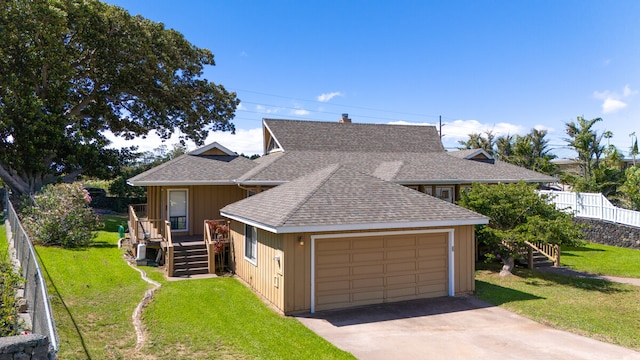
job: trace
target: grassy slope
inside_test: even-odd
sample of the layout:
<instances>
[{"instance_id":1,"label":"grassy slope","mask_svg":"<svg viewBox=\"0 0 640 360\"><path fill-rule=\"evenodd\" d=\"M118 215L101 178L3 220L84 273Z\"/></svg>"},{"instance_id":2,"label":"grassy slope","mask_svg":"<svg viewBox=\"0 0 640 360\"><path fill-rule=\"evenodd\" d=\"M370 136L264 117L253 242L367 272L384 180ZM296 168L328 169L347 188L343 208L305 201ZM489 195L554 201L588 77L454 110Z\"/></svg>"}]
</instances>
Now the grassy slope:
<instances>
[{"instance_id":1,"label":"grassy slope","mask_svg":"<svg viewBox=\"0 0 640 360\"><path fill-rule=\"evenodd\" d=\"M634 286L611 283L602 280L569 278L553 274L518 268L514 271L514 276L504 277L498 276L498 268L482 264L476 274L476 297L523 315L539 322L548 324L555 327L638 350L640 349L640 288Z\"/></svg>"},{"instance_id":2,"label":"grassy slope","mask_svg":"<svg viewBox=\"0 0 640 360\"><path fill-rule=\"evenodd\" d=\"M88 249L74 250L46 247L36 247L44 270L49 275L48 288L60 338L60 358L71 359L91 358L98 359L114 359L123 358L124 354L135 346L136 337L131 320L131 315L149 285L142 281L139 275L124 262L121 250L117 248L117 233L109 232L100 232L97 243Z\"/></svg>"},{"instance_id":3,"label":"grassy slope","mask_svg":"<svg viewBox=\"0 0 640 360\"><path fill-rule=\"evenodd\" d=\"M640 278L640 250L623 248L592 243L587 243L584 247L579 247L563 248L561 256L561 264L574 269L587 272L604 275Z\"/></svg>"}]
</instances>

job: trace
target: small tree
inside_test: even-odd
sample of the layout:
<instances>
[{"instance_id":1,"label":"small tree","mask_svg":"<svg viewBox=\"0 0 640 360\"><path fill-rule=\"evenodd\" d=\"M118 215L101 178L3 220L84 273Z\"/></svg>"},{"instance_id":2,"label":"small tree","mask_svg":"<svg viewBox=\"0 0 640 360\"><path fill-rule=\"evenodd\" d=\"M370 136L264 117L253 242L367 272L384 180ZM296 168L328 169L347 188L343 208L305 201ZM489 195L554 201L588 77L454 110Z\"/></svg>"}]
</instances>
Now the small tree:
<instances>
[{"instance_id":1,"label":"small tree","mask_svg":"<svg viewBox=\"0 0 640 360\"><path fill-rule=\"evenodd\" d=\"M487 247L489 252L485 255L490 259L498 258L504 262L503 273L510 274L513 268L517 247L521 245L526 241L568 245L577 245L585 238L581 230L572 220L571 214L557 210L554 205L549 203L547 195L540 195L535 191L535 187L523 182L514 184L499 184L495 185L475 184L467 191L463 193L459 205L490 217L489 224L480 226L477 230L478 241Z\"/></svg>"},{"instance_id":2,"label":"small tree","mask_svg":"<svg viewBox=\"0 0 640 360\"><path fill-rule=\"evenodd\" d=\"M36 205L24 208L22 215L23 223L32 241L36 244L48 246L61 246L67 248L86 246L90 244L97 234L93 231L100 225L98 217L94 214L89 206L91 199L88 193L80 183L73 184L61 184L45 186L35 198Z\"/></svg>"},{"instance_id":3,"label":"small tree","mask_svg":"<svg viewBox=\"0 0 640 360\"><path fill-rule=\"evenodd\" d=\"M630 209L635 210L640 210L640 167L634 166L626 169L626 175L625 180L623 184L620 188L624 205Z\"/></svg>"}]
</instances>

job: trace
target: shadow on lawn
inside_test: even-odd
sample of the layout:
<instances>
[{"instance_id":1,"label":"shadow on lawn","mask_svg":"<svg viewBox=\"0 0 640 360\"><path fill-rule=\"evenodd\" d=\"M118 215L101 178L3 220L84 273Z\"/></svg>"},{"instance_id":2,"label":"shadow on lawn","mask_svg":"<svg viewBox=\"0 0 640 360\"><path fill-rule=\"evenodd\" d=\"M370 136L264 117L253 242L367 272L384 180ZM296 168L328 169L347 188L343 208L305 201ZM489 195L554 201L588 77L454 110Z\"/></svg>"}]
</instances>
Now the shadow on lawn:
<instances>
[{"instance_id":1,"label":"shadow on lawn","mask_svg":"<svg viewBox=\"0 0 640 360\"><path fill-rule=\"evenodd\" d=\"M497 306L507 303L521 301L545 299L544 298L528 293L504 287L480 280L476 280L476 288L475 295L479 298L488 300L489 298L491 303Z\"/></svg>"},{"instance_id":2,"label":"shadow on lawn","mask_svg":"<svg viewBox=\"0 0 640 360\"><path fill-rule=\"evenodd\" d=\"M106 241L93 241L89 246L89 247L94 248L116 248L117 246L117 244L110 243Z\"/></svg>"},{"instance_id":3,"label":"shadow on lawn","mask_svg":"<svg viewBox=\"0 0 640 360\"><path fill-rule=\"evenodd\" d=\"M556 273L549 271L542 271L526 269L515 269L513 273L517 276L527 279L527 284L534 286L551 286L556 285L569 286L583 290L596 291L604 293L622 293L630 291L621 287L619 284L600 278L596 275L582 273L566 269L567 271L563 273Z\"/></svg>"},{"instance_id":4,"label":"shadow on lawn","mask_svg":"<svg viewBox=\"0 0 640 360\"><path fill-rule=\"evenodd\" d=\"M563 246L561 256L573 256L570 254L565 254L565 252L605 252L605 250L585 247L567 247Z\"/></svg>"}]
</instances>

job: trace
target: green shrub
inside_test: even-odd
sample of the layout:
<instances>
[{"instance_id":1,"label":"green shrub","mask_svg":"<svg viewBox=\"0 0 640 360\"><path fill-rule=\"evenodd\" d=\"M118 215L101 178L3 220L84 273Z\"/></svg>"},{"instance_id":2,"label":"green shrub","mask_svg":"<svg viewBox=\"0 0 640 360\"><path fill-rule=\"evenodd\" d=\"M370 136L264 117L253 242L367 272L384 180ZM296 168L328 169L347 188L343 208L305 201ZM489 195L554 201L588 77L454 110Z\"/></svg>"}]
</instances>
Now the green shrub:
<instances>
[{"instance_id":1,"label":"green shrub","mask_svg":"<svg viewBox=\"0 0 640 360\"><path fill-rule=\"evenodd\" d=\"M46 246L61 246L67 248L87 246L92 242L96 235L94 231L100 224L99 219L92 211L90 207L91 197L81 184L59 184L45 186L35 199L36 205L23 209L22 221L33 243Z\"/></svg>"},{"instance_id":2,"label":"green shrub","mask_svg":"<svg viewBox=\"0 0 640 360\"><path fill-rule=\"evenodd\" d=\"M14 273L13 269L5 255L0 258L0 337L11 336L19 334L20 324L18 315L17 302L15 295L18 288L22 280L18 275Z\"/></svg>"}]
</instances>

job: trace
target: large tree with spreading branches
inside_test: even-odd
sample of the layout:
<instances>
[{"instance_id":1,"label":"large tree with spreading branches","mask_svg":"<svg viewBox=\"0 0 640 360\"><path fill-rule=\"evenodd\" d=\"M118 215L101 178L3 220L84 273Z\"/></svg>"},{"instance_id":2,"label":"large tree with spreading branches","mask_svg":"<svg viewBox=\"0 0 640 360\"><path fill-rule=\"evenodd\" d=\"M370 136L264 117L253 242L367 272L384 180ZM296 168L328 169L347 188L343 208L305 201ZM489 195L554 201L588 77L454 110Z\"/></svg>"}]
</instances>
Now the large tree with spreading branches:
<instances>
[{"instance_id":1,"label":"large tree with spreading branches","mask_svg":"<svg viewBox=\"0 0 640 360\"><path fill-rule=\"evenodd\" d=\"M205 66L214 64L213 54L208 50L194 46L176 31L139 16L132 16L124 9L93 0L14 0L0 2L0 178L17 194L35 192L47 183L72 179L81 174L96 175L119 166L118 158L124 152L108 149L109 142L105 135L108 131L128 139L143 137L154 131L166 140L178 129L182 140L190 139L201 145L210 131L235 131L231 121L239 101L234 93L201 77Z\"/></svg>"}]
</instances>

